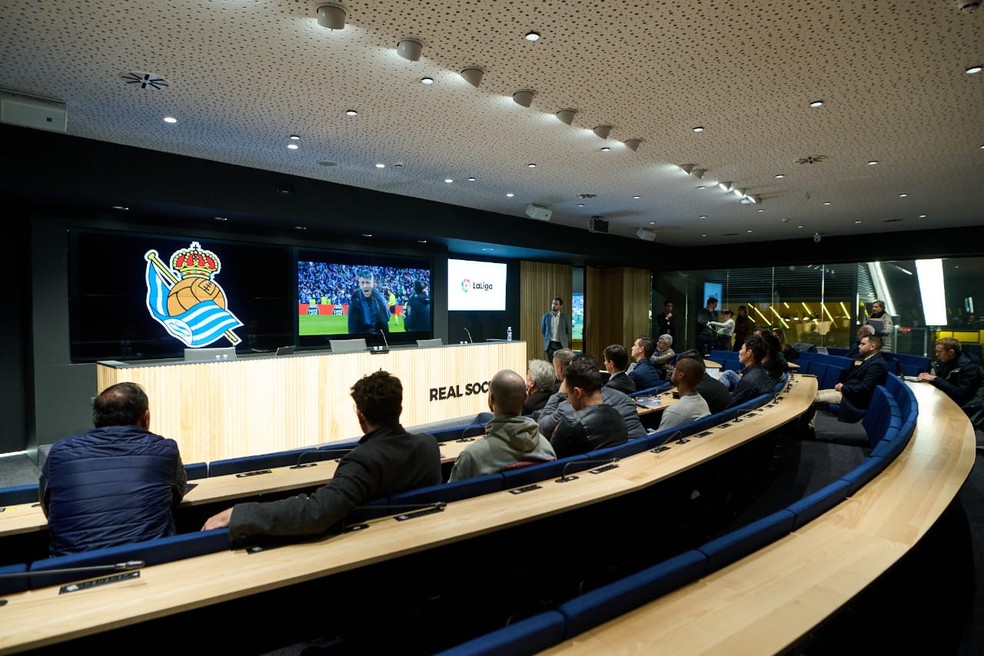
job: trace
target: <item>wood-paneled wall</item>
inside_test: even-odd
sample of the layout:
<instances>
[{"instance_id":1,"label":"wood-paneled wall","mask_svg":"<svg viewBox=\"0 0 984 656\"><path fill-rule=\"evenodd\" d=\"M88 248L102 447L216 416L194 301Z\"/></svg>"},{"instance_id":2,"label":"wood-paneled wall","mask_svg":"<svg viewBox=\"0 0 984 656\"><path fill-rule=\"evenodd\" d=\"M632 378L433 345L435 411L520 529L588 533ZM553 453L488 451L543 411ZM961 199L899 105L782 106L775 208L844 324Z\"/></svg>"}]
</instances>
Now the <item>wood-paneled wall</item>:
<instances>
[{"instance_id":1,"label":"wood-paneled wall","mask_svg":"<svg viewBox=\"0 0 984 656\"><path fill-rule=\"evenodd\" d=\"M587 267L586 272L585 299L585 352L600 359L604 348L610 344L623 344L628 351L637 336L651 333L650 307L651 285L651 274L649 270L632 268L607 268Z\"/></svg>"},{"instance_id":2,"label":"wood-paneled wall","mask_svg":"<svg viewBox=\"0 0 984 656\"><path fill-rule=\"evenodd\" d=\"M572 265L526 261L522 261L520 281L520 333L517 338L526 340L527 348L527 359L544 359L543 336L540 330L540 324L543 314L550 309L551 300L557 296L565 299L564 311L570 317L570 306L573 289L573 269ZM526 375L526 364L519 373Z\"/></svg>"}]
</instances>

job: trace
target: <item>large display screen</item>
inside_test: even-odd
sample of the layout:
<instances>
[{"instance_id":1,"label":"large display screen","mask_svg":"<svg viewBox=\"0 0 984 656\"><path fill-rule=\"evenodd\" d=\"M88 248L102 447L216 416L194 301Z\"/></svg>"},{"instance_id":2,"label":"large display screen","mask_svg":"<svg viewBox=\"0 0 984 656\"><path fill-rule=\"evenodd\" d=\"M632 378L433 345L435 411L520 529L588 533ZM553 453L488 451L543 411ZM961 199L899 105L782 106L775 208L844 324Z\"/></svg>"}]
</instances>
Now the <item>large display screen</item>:
<instances>
[{"instance_id":1,"label":"large display screen","mask_svg":"<svg viewBox=\"0 0 984 656\"><path fill-rule=\"evenodd\" d=\"M506 307L507 264L503 263L454 259L448 259L448 311L504 311Z\"/></svg>"},{"instance_id":2,"label":"large display screen","mask_svg":"<svg viewBox=\"0 0 984 656\"><path fill-rule=\"evenodd\" d=\"M69 275L70 353L73 361L152 359L181 356L186 348L235 346L239 352L266 352L294 342L291 327L291 249L284 247L216 240L194 235L178 237L111 231L72 229L69 241Z\"/></svg>"},{"instance_id":3,"label":"large display screen","mask_svg":"<svg viewBox=\"0 0 984 656\"><path fill-rule=\"evenodd\" d=\"M297 301L298 333L302 344L324 343L313 337L365 336L382 333L393 336L392 341L398 343L431 336L433 321L430 294L432 279L432 262L384 255L338 253L306 250L298 252L297 273Z\"/></svg>"}]
</instances>

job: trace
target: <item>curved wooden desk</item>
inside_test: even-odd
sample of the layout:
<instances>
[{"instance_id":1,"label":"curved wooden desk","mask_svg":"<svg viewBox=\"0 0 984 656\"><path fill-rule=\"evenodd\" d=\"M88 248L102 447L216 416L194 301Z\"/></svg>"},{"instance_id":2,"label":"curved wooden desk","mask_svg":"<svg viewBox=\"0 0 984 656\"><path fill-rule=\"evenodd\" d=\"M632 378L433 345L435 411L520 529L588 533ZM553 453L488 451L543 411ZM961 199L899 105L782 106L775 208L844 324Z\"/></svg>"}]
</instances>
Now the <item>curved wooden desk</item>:
<instances>
[{"instance_id":1,"label":"curved wooden desk","mask_svg":"<svg viewBox=\"0 0 984 656\"><path fill-rule=\"evenodd\" d=\"M910 384L919 404L919 419L910 443L896 460L854 496L791 535L726 568L547 651L551 654L704 654L779 653L810 632L891 567L927 532L953 500L972 468L976 457L974 432L962 410L935 387Z\"/></svg>"},{"instance_id":2,"label":"curved wooden desk","mask_svg":"<svg viewBox=\"0 0 984 656\"><path fill-rule=\"evenodd\" d=\"M705 438L694 438L659 454L644 452L619 461L616 467L595 476L583 476L562 484L546 480L539 489L521 495L499 492L448 504L444 511L402 523L386 518L369 521L366 529L252 554L239 549L144 568L139 579L62 595L54 587L10 595L0 617L0 653L18 651L47 645L349 570L534 521L647 488L753 440L802 414L816 394L815 378L795 379L784 399L723 428L713 428Z\"/></svg>"}]
</instances>

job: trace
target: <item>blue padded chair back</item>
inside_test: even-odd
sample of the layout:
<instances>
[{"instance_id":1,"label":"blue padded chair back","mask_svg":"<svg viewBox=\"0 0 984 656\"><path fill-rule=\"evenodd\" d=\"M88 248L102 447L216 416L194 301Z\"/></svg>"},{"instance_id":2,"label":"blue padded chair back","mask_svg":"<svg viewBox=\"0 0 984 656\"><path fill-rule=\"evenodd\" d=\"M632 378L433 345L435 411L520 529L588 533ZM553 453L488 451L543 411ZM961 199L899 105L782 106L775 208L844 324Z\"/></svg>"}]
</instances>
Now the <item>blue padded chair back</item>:
<instances>
[{"instance_id":1,"label":"blue padded chair back","mask_svg":"<svg viewBox=\"0 0 984 656\"><path fill-rule=\"evenodd\" d=\"M512 489L543 481L559 478L562 474L565 468L569 466L568 474L585 469L590 466L583 464L575 464L586 459L586 454L580 454L545 463L510 471L503 474L503 489Z\"/></svg>"},{"instance_id":2,"label":"blue padded chair back","mask_svg":"<svg viewBox=\"0 0 984 656\"><path fill-rule=\"evenodd\" d=\"M629 398L646 395L653 395L658 394L668 389L672 386L668 381L660 384L659 385L642 390L638 390L628 395L631 397Z\"/></svg>"},{"instance_id":3,"label":"blue padded chair back","mask_svg":"<svg viewBox=\"0 0 984 656\"><path fill-rule=\"evenodd\" d=\"M564 638L565 618L559 612L551 610L523 620L456 646L444 651L439 652L438 656L524 656L538 653L562 642Z\"/></svg>"},{"instance_id":4,"label":"blue padded chair back","mask_svg":"<svg viewBox=\"0 0 984 656\"><path fill-rule=\"evenodd\" d=\"M227 529L210 530L177 535L164 538L94 550L88 552L44 559L31 563L31 588L35 589L91 577L90 575L44 573L51 570L111 564L131 560L142 560L148 566L230 549L230 537Z\"/></svg>"},{"instance_id":5,"label":"blue padded chair back","mask_svg":"<svg viewBox=\"0 0 984 656\"><path fill-rule=\"evenodd\" d=\"M702 545L698 549L707 556L708 564L705 574L709 574L777 540L791 532L796 516L789 510L783 509Z\"/></svg>"},{"instance_id":6,"label":"blue padded chair back","mask_svg":"<svg viewBox=\"0 0 984 656\"><path fill-rule=\"evenodd\" d=\"M837 480L809 495L788 506L787 509L796 516L793 525L793 530L798 529L835 506L845 499L850 492L850 485L842 480Z\"/></svg>"},{"instance_id":7,"label":"blue padded chair back","mask_svg":"<svg viewBox=\"0 0 984 656\"><path fill-rule=\"evenodd\" d=\"M204 461L199 463L185 464L184 466L188 480L196 480L206 478L208 475L208 465Z\"/></svg>"},{"instance_id":8,"label":"blue padded chair back","mask_svg":"<svg viewBox=\"0 0 984 656\"><path fill-rule=\"evenodd\" d=\"M0 507L7 506L39 502L39 485L35 483L33 484L7 487L0 489Z\"/></svg>"},{"instance_id":9,"label":"blue padded chair back","mask_svg":"<svg viewBox=\"0 0 984 656\"><path fill-rule=\"evenodd\" d=\"M673 590L696 580L702 576L707 566L707 557L699 550L691 550L634 574L572 599L557 609L566 617L566 638L569 639L652 601Z\"/></svg>"},{"instance_id":10,"label":"blue padded chair back","mask_svg":"<svg viewBox=\"0 0 984 656\"><path fill-rule=\"evenodd\" d=\"M874 446L882 437L889 428L891 420L891 411L888 399L890 395L884 386L878 385L874 392L863 417L862 422L867 434L870 446Z\"/></svg>"},{"instance_id":11,"label":"blue padded chair back","mask_svg":"<svg viewBox=\"0 0 984 656\"><path fill-rule=\"evenodd\" d=\"M850 487L850 491L849 495L853 495L886 467L888 463L884 458L876 456L869 456L861 465L855 468L843 476L840 480L847 482Z\"/></svg>"},{"instance_id":12,"label":"blue padded chair back","mask_svg":"<svg viewBox=\"0 0 984 656\"><path fill-rule=\"evenodd\" d=\"M209 463L209 473L211 477L272 468L291 466L301 462L314 462L332 459L339 457L333 451L319 448L311 448L307 449L297 449L266 454L226 459L215 461Z\"/></svg>"},{"instance_id":13,"label":"blue padded chair back","mask_svg":"<svg viewBox=\"0 0 984 656\"><path fill-rule=\"evenodd\" d=\"M9 594L25 591L29 588L30 580L27 564L14 564L12 565L0 566L0 595Z\"/></svg>"},{"instance_id":14,"label":"blue padded chair back","mask_svg":"<svg viewBox=\"0 0 984 656\"><path fill-rule=\"evenodd\" d=\"M425 504L443 501L450 502L500 491L504 486L503 474L497 473L491 473L480 476L443 484L438 484L407 491L392 495L389 502L394 505L405 504Z\"/></svg>"}]
</instances>

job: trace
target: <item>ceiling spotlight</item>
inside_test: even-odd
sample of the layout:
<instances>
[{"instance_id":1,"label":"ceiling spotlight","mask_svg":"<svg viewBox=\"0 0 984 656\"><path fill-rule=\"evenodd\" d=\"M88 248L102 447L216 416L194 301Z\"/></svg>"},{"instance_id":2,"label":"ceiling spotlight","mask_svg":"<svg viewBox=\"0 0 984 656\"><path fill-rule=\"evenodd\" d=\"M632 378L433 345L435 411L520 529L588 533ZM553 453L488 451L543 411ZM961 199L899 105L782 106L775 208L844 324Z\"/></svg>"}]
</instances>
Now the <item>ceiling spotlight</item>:
<instances>
[{"instance_id":1,"label":"ceiling spotlight","mask_svg":"<svg viewBox=\"0 0 984 656\"><path fill-rule=\"evenodd\" d=\"M358 115L357 111L353 109L345 110L345 114L348 116L353 117Z\"/></svg>"},{"instance_id":2,"label":"ceiling spotlight","mask_svg":"<svg viewBox=\"0 0 984 656\"><path fill-rule=\"evenodd\" d=\"M748 196L749 200L754 204L761 204L762 200L761 196L755 195L751 195L753 196ZM757 210L760 212L764 212L765 211L761 209Z\"/></svg>"},{"instance_id":3,"label":"ceiling spotlight","mask_svg":"<svg viewBox=\"0 0 984 656\"><path fill-rule=\"evenodd\" d=\"M398 42L396 50L399 56L409 61L418 61L420 58L422 50L422 42L416 39L407 38Z\"/></svg>"},{"instance_id":4,"label":"ceiling spotlight","mask_svg":"<svg viewBox=\"0 0 984 656\"><path fill-rule=\"evenodd\" d=\"M567 125L571 125L574 117L577 111L573 109L563 109L556 112L557 118L563 123Z\"/></svg>"},{"instance_id":5,"label":"ceiling spotlight","mask_svg":"<svg viewBox=\"0 0 984 656\"><path fill-rule=\"evenodd\" d=\"M898 195L899 198L904 198L908 197L908 193L904 193L904 192Z\"/></svg>"},{"instance_id":6,"label":"ceiling spotlight","mask_svg":"<svg viewBox=\"0 0 984 656\"><path fill-rule=\"evenodd\" d=\"M460 73L461 77L474 87L479 87L482 81L485 71L479 67L470 67L463 69Z\"/></svg>"},{"instance_id":7,"label":"ceiling spotlight","mask_svg":"<svg viewBox=\"0 0 984 656\"><path fill-rule=\"evenodd\" d=\"M386 167L385 163L376 163L375 166L376 168L381 169Z\"/></svg>"},{"instance_id":8,"label":"ceiling spotlight","mask_svg":"<svg viewBox=\"0 0 984 656\"><path fill-rule=\"evenodd\" d=\"M432 85L434 82L433 78L425 76L421 78L420 82L425 85Z\"/></svg>"},{"instance_id":9,"label":"ceiling spotlight","mask_svg":"<svg viewBox=\"0 0 984 656\"><path fill-rule=\"evenodd\" d=\"M637 200L641 198L642 197L638 195L634 195L632 198Z\"/></svg>"},{"instance_id":10,"label":"ceiling spotlight","mask_svg":"<svg viewBox=\"0 0 984 656\"><path fill-rule=\"evenodd\" d=\"M607 146L600 148L601 152L610 152L611 150L611 148Z\"/></svg>"},{"instance_id":11,"label":"ceiling spotlight","mask_svg":"<svg viewBox=\"0 0 984 656\"><path fill-rule=\"evenodd\" d=\"M688 175L694 170L695 166L694 164L683 164L685 165L680 165L680 168Z\"/></svg>"},{"instance_id":12,"label":"ceiling spotlight","mask_svg":"<svg viewBox=\"0 0 984 656\"><path fill-rule=\"evenodd\" d=\"M600 125L595 127L592 131L599 137L603 139L607 139L613 126L609 125Z\"/></svg>"},{"instance_id":13,"label":"ceiling spotlight","mask_svg":"<svg viewBox=\"0 0 984 656\"><path fill-rule=\"evenodd\" d=\"M319 25L325 28L333 30L339 30L344 29L347 13L347 9L339 3L329 3L318 7L317 12L318 17L317 21Z\"/></svg>"},{"instance_id":14,"label":"ceiling spotlight","mask_svg":"<svg viewBox=\"0 0 984 656\"><path fill-rule=\"evenodd\" d=\"M874 166L878 164L879 162L876 160L871 160L867 162L868 167L869 166Z\"/></svg>"},{"instance_id":15,"label":"ceiling spotlight","mask_svg":"<svg viewBox=\"0 0 984 656\"><path fill-rule=\"evenodd\" d=\"M786 175L782 174L776 174L775 177L777 179L784 179Z\"/></svg>"},{"instance_id":16,"label":"ceiling spotlight","mask_svg":"<svg viewBox=\"0 0 984 656\"><path fill-rule=\"evenodd\" d=\"M214 219L218 221L228 221L228 217L219 216L215 216Z\"/></svg>"},{"instance_id":17,"label":"ceiling spotlight","mask_svg":"<svg viewBox=\"0 0 984 656\"><path fill-rule=\"evenodd\" d=\"M697 180L701 180L706 173L706 169L695 169L689 174Z\"/></svg>"},{"instance_id":18,"label":"ceiling spotlight","mask_svg":"<svg viewBox=\"0 0 984 656\"><path fill-rule=\"evenodd\" d=\"M291 150L295 150L299 149L299 144L292 142L287 144L287 148Z\"/></svg>"},{"instance_id":19,"label":"ceiling spotlight","mask_svg":"<svg viewBox=\"0 0 984 656\"><path fill-rule=\"evenodd\" d=\"M533 169L531 168L536 168L537 165L534 163L530 163L526 165L528 166L526 167Z\"/></svg>"},{"instance_id":20,"label":"ceiling spotlight","mask_svg":"<svg viewBox=\"0 0 984 656\"><path fill-rule=\"evenodd\" d=\"M301 138L297 135L290 135L289 138L292 141L299 141L300 139Z\"/></svg>"},{"instance_id":21,"label":"ceiling spotlight","mask_svg":"<svg viewBox=\"0 0 984 656\"><path fill-rule=\"evenodd\" d=\"M697 126L691 129L695 133L701 133L706 129L702 126Z\"/></svg>"},{"instance_id":22,"label":"ceiling spotlight","mask_svg":"<svg viewBox=\"0 0 984 656\"><path fill-rule=\"evenodd\" d=\"M729 181L723 181L719 183L719 188L726 192L734 190L734 183Z\"/></svg>"},{"instance_id":23,"label":"ceiling spotlight","mask_svg":"<svg viewBox=\"0 0 984 656\"><path fill-rule=\"evenodd\" d=\"M506 192L506 197L510 198L514 197L514 193L510 192L508 192L507 194Z\"/></svg>"},{"instance_id":24,"label":"ceiling spotlight","mask_svg":"<svg viewBox=\"0 0 984 656\"><path fill-rule=\"evenodd\" d=\"M521 90L514 93L512 97L515 103L527 108L531 106L534 95L534 91L530 90Z\"/></svg>"},{"instance_id":25,"label":"ceiling spotlight","mask_svg":"<svg viewBox=\"0 0 984 656\"><path fill-rule=\"evenodd\" d=\"M636 152L641 144L642 140L638 138L629 139L622 141L628 148L634 152Z\"/></svg>"},{"instance_id":26,"label":"ceiling spotlight","mask_svg":"<svg viewBox=\"0 0 984 656\"><path fill-rule=\"evenodd\" d=\"M177 119L175 117L171 116L165 116L163 119L164 122L169 124L173 124L177 123Z\"/></svg>"},{"instance_id":27,"label":"ceiling spotlight","mask_svg":"<svg viewBox=\"0 0 984 656\"><path fill-rule=\"evenodd\" d=\"M535 31L530 31L524 37L527 41L534 42L538 41L542 37L539 33Z\"/></svg>"},{"instance_id":28,"label":"ceiling spotlight","mask_svg":"<svg viewBox=\"0 0 984 656\"><path fill-rule=\"evenodd\" d=\"M824 102L821 100L816 100L811 102L809 106L812 108L819 108L823 106Z\"/></svg>"},{"instance_id":29,"label":"ceiling spotlight","mask_svg":"<svg viewBox=\"0 0 984 656\"><path fill-rule=\"evenodd\" d=\"M980 65L976 65L970 67L965 70L965 73L970 74L976 74L981 72L984 68Z\"/></svg>"},{"instance_id":30,"label":"ceiling spotlight","mask_svg":"<svg viewBox=\"0 0 984 656\"><path fill-rule=\"evenodd\" d=\"M476 181L477 179L476 177L472 176L471 176L467 178L467 181L472 182Z\"/></svg>"},{"instance_id":31,"label":"ceiling spotlight","mask_svg":"<svg viewBox=\"0 0 984 656\"><path fill-rule=\"evenodd\" d=\"M703 185L699 185L695 188L698 190L704 190L707 188Z\"/></svg>"},{"instance_id":32,"label":"ceiling spotlight","mask_svg":"<svg viewBox=\"0 0 984 656\"><path fill-rule=\"evenodd\" d=\"M445 183L449 184L454 182L455 181L451 178L445 178L444 181Z\"/></svg>"},{"instance_id":33,"label":"ceiling spotlight","mask_svg":"<svg viewBox=\"0 0 984 656\"><path fill-rule=\"evenodd\" d=\"M733 189L733 194L740 198L741 198L747 195L747 190L743 189L739 189L735 188L737 189Z\"/></svg>"}]
</instances>

